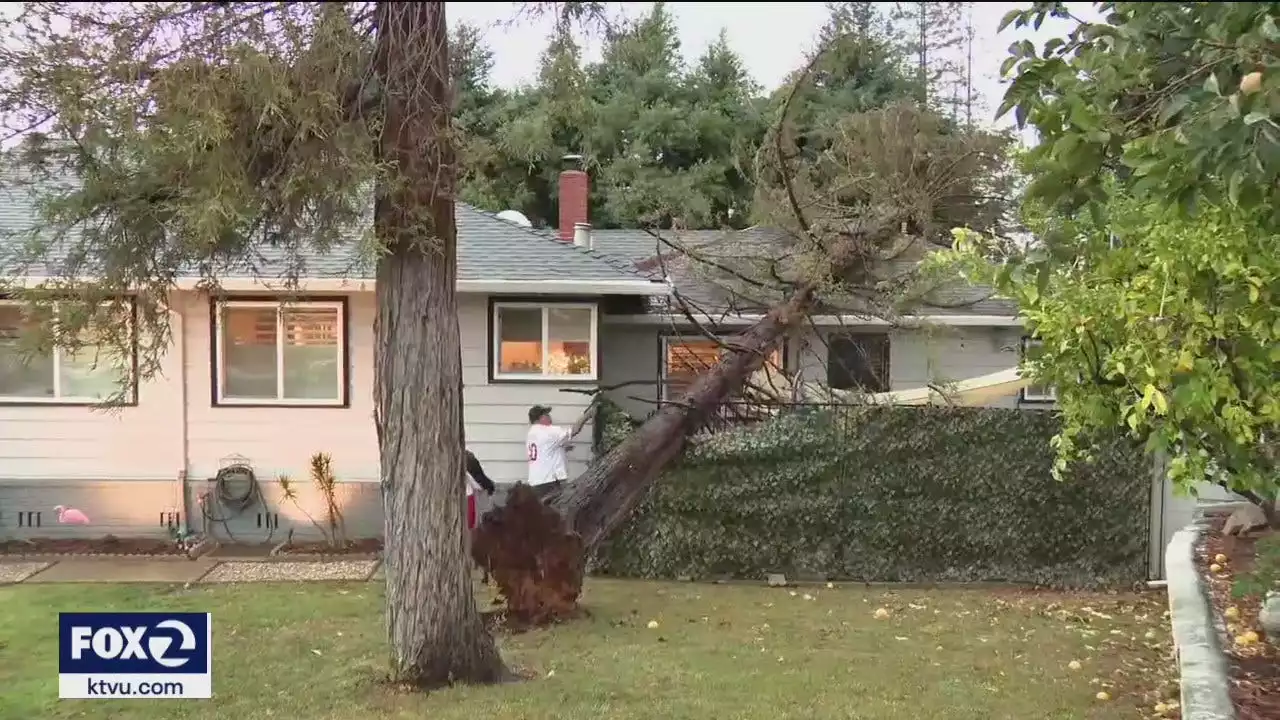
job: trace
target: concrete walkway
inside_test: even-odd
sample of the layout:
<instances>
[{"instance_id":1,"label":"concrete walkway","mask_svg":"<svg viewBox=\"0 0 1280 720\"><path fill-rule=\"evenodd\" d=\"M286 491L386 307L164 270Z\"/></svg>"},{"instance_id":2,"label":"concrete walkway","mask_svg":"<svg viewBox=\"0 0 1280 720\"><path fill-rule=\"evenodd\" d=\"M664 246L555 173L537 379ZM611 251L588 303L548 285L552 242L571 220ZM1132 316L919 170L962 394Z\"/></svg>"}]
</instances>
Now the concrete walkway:
<instances>
[{"instance_id":1,"label":"concrete walkway","mask_svg":"<svg viewBox=\"0 0 1280 720\"><path fill-rule=\"evenodd\" d=\"M273 561L200 558L196 560L145 558L68 558L44 561L0 559L0 585L56 583L163 583L170 584L256 582L339 581L367 581L381 578L381 562L376 560L297 561Z\"/></svg>"}]
</instances>

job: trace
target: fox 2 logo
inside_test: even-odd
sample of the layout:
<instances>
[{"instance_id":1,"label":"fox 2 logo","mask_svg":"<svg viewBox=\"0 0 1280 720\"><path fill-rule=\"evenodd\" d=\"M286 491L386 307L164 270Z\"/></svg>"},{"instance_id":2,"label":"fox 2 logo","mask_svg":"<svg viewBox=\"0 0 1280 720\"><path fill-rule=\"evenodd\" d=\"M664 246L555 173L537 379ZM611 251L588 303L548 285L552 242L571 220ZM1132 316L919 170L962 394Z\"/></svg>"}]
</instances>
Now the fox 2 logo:
<instances>
[{"instance_id":1,"label":"fox 2 logo","mask_svg":"<svg viewBox=\"0 0 1280 720\"><path fill-rule=\"evenodd\" d=\"M205 613L59 613L59 674L208 674L211 656L210 615Z\"/></svg>"}]
</instances>

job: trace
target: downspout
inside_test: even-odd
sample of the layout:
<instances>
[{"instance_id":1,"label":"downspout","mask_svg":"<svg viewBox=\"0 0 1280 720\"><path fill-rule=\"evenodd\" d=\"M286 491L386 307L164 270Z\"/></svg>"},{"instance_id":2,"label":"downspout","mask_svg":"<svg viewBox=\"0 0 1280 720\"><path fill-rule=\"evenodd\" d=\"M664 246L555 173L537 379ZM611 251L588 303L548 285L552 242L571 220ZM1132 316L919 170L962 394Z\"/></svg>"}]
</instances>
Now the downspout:
<instances>
[{"instance_id":1,"label":"downspout","mask_svg":"<svg viewBox=\"0 0 1280 720\"><path fill-rule=\"evenodd\" d=\"M175 320L170 327L176 327L177 341L174 345L177 352L179 391L180 466L177 475L177 487L178 501L176 505L180 511L181 523L188 533L195 531L190 512L190 504L187 491L187 477L189 465L188 378L186 359L187 355L187 338L185 316L180 305L185 298L179 296L177 302L170 301L169 311Z\"/></svg>"}]
</instances>

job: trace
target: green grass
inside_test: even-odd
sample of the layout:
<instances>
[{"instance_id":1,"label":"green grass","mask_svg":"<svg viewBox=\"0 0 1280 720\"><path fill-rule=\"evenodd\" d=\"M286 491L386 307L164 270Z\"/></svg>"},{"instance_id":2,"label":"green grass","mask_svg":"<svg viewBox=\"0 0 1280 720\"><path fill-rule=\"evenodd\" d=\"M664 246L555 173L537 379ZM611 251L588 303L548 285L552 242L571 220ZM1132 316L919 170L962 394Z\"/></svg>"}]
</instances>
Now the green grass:
<instances>
[{"instance_id":1,"label":"green grass","mask_svg":"<svg viewBox=\"0 0 1280 720\"><path fill-rule=\"evenodd\" d=\"M1132 718L1170 692L1163 595L1055 596L972 590L796 589L719 585L669 584L592 580L584 599L592 617L553 629L499 638L506 659L533 680L492 688L461 687L425 695L399 694L385 684L381 585L265 584L193 587L82 585L22 585L0 588L0 712L4 718L288 720L460 719L734 719L823 718L937 720ZM57 614L60 610L210 610L214 624L214 699L210 701L57 701ZM1093 696L1105 686L1114 698L1102 703ZM874 619L880 606L892 611L888 619ZM1073 659L1084 664L1078 672L1067 669Z\"/></svg>"}]
</instances>

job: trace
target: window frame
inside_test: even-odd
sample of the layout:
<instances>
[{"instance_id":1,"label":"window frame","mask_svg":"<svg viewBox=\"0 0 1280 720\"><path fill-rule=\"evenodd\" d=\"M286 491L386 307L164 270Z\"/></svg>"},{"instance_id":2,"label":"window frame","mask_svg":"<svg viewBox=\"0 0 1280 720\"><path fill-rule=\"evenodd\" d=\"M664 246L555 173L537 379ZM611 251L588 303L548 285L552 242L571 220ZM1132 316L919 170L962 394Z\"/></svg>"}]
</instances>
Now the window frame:
<instances>
[{"instance_id":1,"label":"window frame","mask_svg":"<svg viewBox=\"0 0 1280 720\"><path fill-rule=\"evenodd\" d=\"M866 394L876 394L888 392L892 392L892 352L893 342L891 334L886 332L847 330L839 330L828 333L823 339L823 343L826 347L825 375L824 380L828 389L843 392L862 392ZM844 388L835 388L831 381L833 342L843 339L854 341L866 337L876 338L884 343L883 360L885 375L881 380L882 389L874 390L856 387ZM851 375L850 380L854 379L848 368L844 368L845 372Z\"/></svg>"},{"instance_id":2,"label":"window frame","mask_svg":"<svg viewBox=\"0 0 1280 720\"><path fill-rule=\"evenodd\" d=\"M581 301L555 301L491 300L489 311L490 340L489 345L489 378L493 382L566 383L594 383L599 381L600 371L600 347L599 306L597 302ZM591 318L589 345L590 373L575 375L548 374L547 369L550 350L548 312L555 309L578 310L590 310ZM502 309L525 310L537 309L541 311L542 326L541 335L543 370L540 374L524 373L505 373L501 371L501 313Z\"/></svg>"},{"instance_id":3,"label":"window frame","mask_svg":"<svg viewBox=\"0 0 1280 720\"><path fill-rule=\"evenodd\" d=\"M211 368L211 405L216 407L341 408L350 407L350 329L348 299L344 296L334 297L316 297L289 299L274 297L226 297L212 298L210 302ZM339 361L337 365L338 396L334 398L283 398L285 331L282 324L285 308L292 309L337 309ZM276 399L262 398L229 398L225 396L221 377L224 365L223 309L238 308L277 309L276 338L276 359L277 395Z\"/></svg>"},{"instance_id":4,"label":"window frame","mask_svg":"<svg viewBox=\"0 0 1280 720\"><path fill-rule=\"evenodd\" d=\"M1034 404L1053 404L1057 402L1056 392L1056 388L1050 386L1048 394L1034 394L1028 391L1033 387L1028 385L1021 388L1019 392L1019 401L1023 403ZM1021 348L1020 361L1025 361L1028 348L1034 345L1039 346L1043 341L1033 338L1025 336L1021 338Z\"/></svg>"},{"instance_id":5,"label":"window frame","mask_svg":"<svg viewBox=\"0 0 1280 720\"><path fill-rule=\"evenodd\" d=\"M659 335L658 360L658 375L657 379L659 403L668 403L676 399L668 395L668 367L669 346L672 341L686 341L690 340L712 342L709 338L697 333L664 332ZM790 372L789 361L789 343L784 339L776 349L781 360L780 367L783 373ZM734 337L744 333L716 333L716 337L719 342L726 344Z\"/></svg>"},{"instance_id":6,"label":"window frame","mask_svg":"<svg viewBox=\"0 0 1280 720\"><path fill-rule=\"evenodd\" d=\"M46 398L30 396L16 396L0 394L0 406L24 406L87 407L100 406L108 403L108 398L93 398L58 395L61 384L61 367L63 348L55 345L52 356L53 362L52 371L55 396ZM133 407L138 405L138 362L137 305L135 297L128 297L128 316L130 344L127 366L126 393L121 402L111 404L115 406ZM28 303L9 297L0 296L0 306L23 307ZM56 306L60 300L54 299L50 303ZM100 306L109 305L109 302L101 302Z\"/></svg>"}]
</instances>

